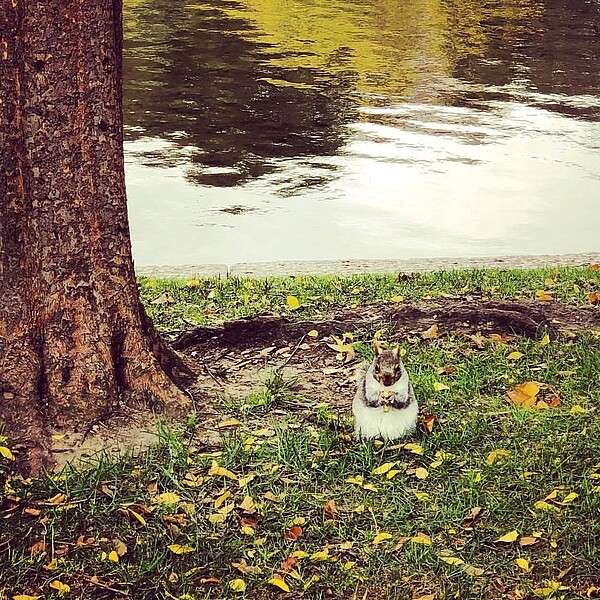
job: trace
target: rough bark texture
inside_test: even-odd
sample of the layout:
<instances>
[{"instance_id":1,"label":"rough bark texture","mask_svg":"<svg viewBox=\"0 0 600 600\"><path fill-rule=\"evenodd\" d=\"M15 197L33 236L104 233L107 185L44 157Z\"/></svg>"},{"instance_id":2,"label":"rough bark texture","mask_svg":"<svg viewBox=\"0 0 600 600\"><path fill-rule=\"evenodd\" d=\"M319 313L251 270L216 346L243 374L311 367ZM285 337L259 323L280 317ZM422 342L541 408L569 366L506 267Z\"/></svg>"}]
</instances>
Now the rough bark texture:
<instances>
[{"instance_id":1,"label":"rough bark texture","mask_svg":"<svg viewBox=\"0 0 600 600\"><path fill-rule=\"evenodd\" d=\"M0 0L0 421L5 422L5 433L23 443L20 454L35 472L48 461L48 431L63 428L80 429L110 413L125 398L159 403L182 401L183 396L164 371L181 367L160 343L141 308L133 271L126 203L122 141L121 62L122 41L121 0Z\"/></svg>"}]
</instances>

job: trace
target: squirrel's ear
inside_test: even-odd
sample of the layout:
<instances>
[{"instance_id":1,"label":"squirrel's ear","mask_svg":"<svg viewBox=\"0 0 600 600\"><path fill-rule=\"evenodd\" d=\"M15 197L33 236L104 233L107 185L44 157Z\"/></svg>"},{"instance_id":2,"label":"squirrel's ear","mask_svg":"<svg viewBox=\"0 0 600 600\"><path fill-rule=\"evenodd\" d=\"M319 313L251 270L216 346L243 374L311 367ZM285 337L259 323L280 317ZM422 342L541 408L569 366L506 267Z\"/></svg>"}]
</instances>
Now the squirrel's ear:
<instances>
[{"instance_id":1,"label":"squirrel's ear","mask_svg":"<svg viewBox=\"0 0 600 600\"><path fill-rule=\"evenodd\" d=\"M394 344L394 345L392 348L392 353L394 357L394 358L398 359L400 355L400 348L398 344Z\"/></svg>"},{"instance_id":2,"label":"squirrel's ear","mask_svg":"<svg viewBox=\"0 0 600 600\"><path fill-rule=\"evenodd\" d=\"M373 344L375 351L376 356L380 355L382 353L383 349L381 343L380 344L379 340L374 340Z\"/></svg>"}]
</instances>

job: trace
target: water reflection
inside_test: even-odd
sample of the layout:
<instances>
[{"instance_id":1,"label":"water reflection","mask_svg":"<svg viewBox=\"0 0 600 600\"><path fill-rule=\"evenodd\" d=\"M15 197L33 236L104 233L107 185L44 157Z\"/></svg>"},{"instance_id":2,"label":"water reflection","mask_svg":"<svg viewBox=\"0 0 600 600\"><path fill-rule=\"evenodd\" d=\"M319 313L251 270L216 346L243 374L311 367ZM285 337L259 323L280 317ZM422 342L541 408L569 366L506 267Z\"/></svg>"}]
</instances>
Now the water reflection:
<instances>
[{"instance_id":1,"label":"water reflection","mask_svg":"<svg viewBox=\"0 0 600 600\"><path fill-rule=\"evenodd\" d=\"M185 4L162 0L125 0L125 102L127 170L135 260L141 264L325 258L399 258L415 256L551 252L597 250L594 230L600 225L600 147L600 5L593 1L498 0L483 5L472 0L435 1L347 0L220 0Z\"/></svg>"}]
</instances>

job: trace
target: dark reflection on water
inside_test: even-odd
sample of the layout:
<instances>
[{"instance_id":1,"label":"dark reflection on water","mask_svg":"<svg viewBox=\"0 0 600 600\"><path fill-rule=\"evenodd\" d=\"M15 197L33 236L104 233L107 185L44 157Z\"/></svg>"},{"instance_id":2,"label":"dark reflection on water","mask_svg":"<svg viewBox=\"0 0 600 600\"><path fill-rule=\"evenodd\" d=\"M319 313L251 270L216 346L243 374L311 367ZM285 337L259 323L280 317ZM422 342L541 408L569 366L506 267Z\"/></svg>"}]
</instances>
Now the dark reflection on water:
<instances>
[{"instance_id":1,"label":"dark reflection on water","mask_svg":"<svg viewBox=\"0 0 600 600\"><path fill-rule=\"evenodd\" d=\"M334 154L344 141L342 125L350 119L348 85L338 79L326 80L310 69L270 67L268 63L281 57L271 45L258 41L255 27L241 19L227 16L222 11L232 5L218 0L191 8L166 0L130 5L126 15L132 24L127 29L125 60L125 109L129 140L141 135L171 139L184 151L173 153L172 149L152 153L146 157L166 165L183 160L192 164L186 175L198 183L216 186L231 186L273 170L268 158ZM283 78L296 85L280 86L267 83L264 78Z\"/></svg>"},{"instance_id":2,"label":"dark reflection on water","mask_svg":"<svg viewBox=\"0 0 600 600\"><path fill-rule=\"evenodd\" d=\"M596 198L600 197L600 4L595 0L442 0L286 0L219 0L187 3L175 0L125 0L125 98L126 150L134 248L138 262L234 261L291 258L396 257L428 255L596 250L593 229L600 225ZM288 226L297 231L296 248L272 241ZM294 196L294 205L277 203ZM574 235L583 224L589 233ZM570 218L564 220L567 196Z\"/></svg>"}]
</instances>

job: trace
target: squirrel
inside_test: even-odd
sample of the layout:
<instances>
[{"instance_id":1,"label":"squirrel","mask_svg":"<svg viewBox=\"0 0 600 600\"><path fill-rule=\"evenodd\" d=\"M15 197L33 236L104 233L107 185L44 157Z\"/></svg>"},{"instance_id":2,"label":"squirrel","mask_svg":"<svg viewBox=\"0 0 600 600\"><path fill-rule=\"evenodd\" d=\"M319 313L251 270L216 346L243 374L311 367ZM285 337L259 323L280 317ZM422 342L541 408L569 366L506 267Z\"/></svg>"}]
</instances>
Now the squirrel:
<instances>
[{"instance_id":1,"label":"squirrel","mask_svg":"<svg viewBox=\"0 0 600 600\"><path fill-rule=\"evenodd\" d=\"M378 438L393 440L413 432L416 428L418 411L418 404L408 374L400 357L399 347L395 346L391 349L385 349L379 341L374 341L375 356L371 363L366 362L361 365L357 372L358 387L353 402L352 408L355 421L355 438L364 440Z\"/></svg>"}]
</instances>

